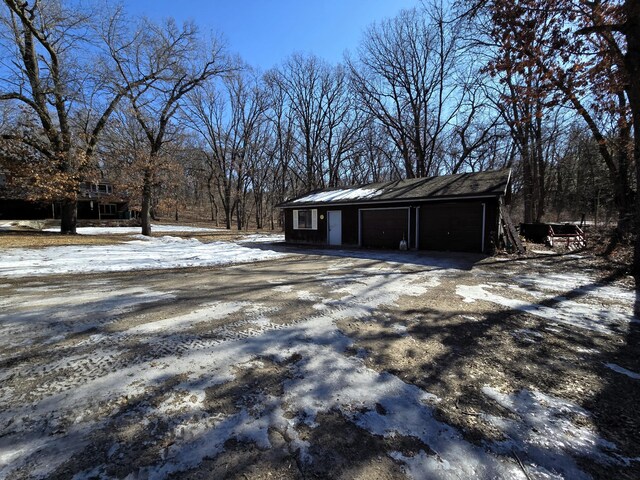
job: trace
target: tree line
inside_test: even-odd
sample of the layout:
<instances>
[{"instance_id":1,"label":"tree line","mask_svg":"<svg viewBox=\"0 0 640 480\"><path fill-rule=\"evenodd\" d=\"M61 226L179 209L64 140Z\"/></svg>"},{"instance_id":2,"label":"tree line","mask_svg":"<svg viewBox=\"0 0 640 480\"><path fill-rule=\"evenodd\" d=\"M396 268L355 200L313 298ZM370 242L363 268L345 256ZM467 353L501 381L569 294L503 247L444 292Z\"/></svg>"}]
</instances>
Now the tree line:
<instances>
[{"instance_id":1,"label":"tree line","mask_svg":"<svg viewBox=\"0 0 640 480\"><path fill-rule=\"evenodd\" d=\"M194 206L228 228L278 227L277 203L312 189L512 167L515 216L526 222L573 220L583 213L599 221L615 221L618 239L634 234L638 213L640 90L640 0L481 0L453 3L430 0L366 28L357 49L335 65L312 54L294 53L269 70L260 72L232 53L219 37L202 32L193 21L180 25L171 19L160 22L130 16L123 7L106 8L63 0L4 0L0 17L0 168L11 173L13 190L33 199L52 199L62 203L62 232L75 233L75 211L80 182L103 176L115 183L141 212L143 234L151 234L150 217L159 210L177 216Z\"/></svg>"}]
</instances>

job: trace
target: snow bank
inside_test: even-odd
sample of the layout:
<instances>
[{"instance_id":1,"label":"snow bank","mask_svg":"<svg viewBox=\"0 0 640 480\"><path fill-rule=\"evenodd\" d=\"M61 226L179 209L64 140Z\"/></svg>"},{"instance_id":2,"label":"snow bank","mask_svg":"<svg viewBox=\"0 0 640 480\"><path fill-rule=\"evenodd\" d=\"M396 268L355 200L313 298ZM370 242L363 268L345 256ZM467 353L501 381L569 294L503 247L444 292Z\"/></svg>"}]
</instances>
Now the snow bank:
<instances>
[{"instance_id":1,"label":"snow bank","mask_svg":"<svg viewBox=\"0 0 640 480\"><path fill-rule=\"evenodd\" d=\"M169 236L159 237L144 237L139 235L136 240L114 245L67 246L36 249L6 249L0 259L0 277L15 277L37 275L51 275L73 273L117 272L150 269L162 269L209 266L251 262L284 257L283 253L240 245L237 243L225 242L203 243L195 239L183 239Z\"/></svg>"},{"instance_id":2,"label":"snow bank","mask_svg":"<svg viewBox=\"0 0 640 480\"><path fill-rule=\"evenodd\" d=\"M249 235L237 241L239 243L263 243L284 242L285 238L284 234L252 234L254 235Z\"/></svg>"}]
</instances>

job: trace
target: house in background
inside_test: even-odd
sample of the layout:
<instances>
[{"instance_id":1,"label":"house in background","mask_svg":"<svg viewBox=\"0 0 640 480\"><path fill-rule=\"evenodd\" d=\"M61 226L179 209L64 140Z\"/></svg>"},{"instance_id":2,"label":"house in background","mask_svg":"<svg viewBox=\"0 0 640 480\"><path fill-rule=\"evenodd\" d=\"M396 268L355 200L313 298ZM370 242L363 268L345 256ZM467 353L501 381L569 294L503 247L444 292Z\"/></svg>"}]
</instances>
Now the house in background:
<instances>
[{"instance_id":1,"label":"house in background","mask_svg":"<svg viewBox=\"0 0 640 480\"><path fill-rule=\"evenodd\" d=\"M319 190L280 204L284 212L286 242L299 244L356 246L366 248L385 248L398 249L403 239L409 249L491 253L502 234L501 207L509 201L510 185L510 170L505 170L462 174L377 183L356 187Z\"/></svg>"},{"instance_id":2,"label":"house in background","mask_svg":"<svg viewBox=\"0 0 640 480\"><path fill-rule=\"evenodd\" d=\"M78 204L77 211L78 219L95 219L99 220L114 219L127 219L131 218L131 214L128 200L114 193L112 184L104 182L99 183L85 182L80 187L80 192L78 196Z\"/></svg>"},{"instance_id":3,"label":"house in background","mask_svg":"<svg viewBox=\"0 0 640 480\"><path fill-rule=\"evenodd\" d=\"M83 182L80 186L77 207L77 219L91 220L128 219L132 216L128 201L125 197L117 195L110 183L106 182L95 183L91 182ZM60 218L60 206L59 202L34 201L25 199L11 191L8 187L11 181L9 174L0 171L0 219L9 220L33 220L56 219Z\"/></svg>"}]
</instances>

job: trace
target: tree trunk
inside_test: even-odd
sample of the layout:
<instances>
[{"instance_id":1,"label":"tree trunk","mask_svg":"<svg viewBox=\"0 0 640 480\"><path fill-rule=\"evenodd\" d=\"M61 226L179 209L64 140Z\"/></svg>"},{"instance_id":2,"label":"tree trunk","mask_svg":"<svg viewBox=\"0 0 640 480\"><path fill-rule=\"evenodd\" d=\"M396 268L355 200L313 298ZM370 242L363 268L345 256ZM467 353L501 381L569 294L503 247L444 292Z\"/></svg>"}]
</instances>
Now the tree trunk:
<instances>
[{"instance_id":1,"label":"tree trunk","mask_svg":"<svg viewBox=\"0 0 640 480\"><path fill-rule=\"evenodd\" d=\"M215 226L218 227L218 208L217 204L215 200L215 195L212 188L212 176L209 176L207 180L207 189L208 197L210 202L211 210L211 218L212 222L215 222Z\"/></svg>"},{"instance_id":2,"label":"tree trunk","mask_svg":"<svg viewBox=\"0 0 640 480\"><path fill-rule=\"evenodd\" d=\"M141 217L142 235L151 236L151 193L152 189L151 180L151 172L146 168L144 175L144 177Z\"/></svg>"},{"instance_id":3,"label":"tree trunk","mask_svg":"<svg viewBox=\"0 0 640 480\"><path fill-rule=\"evenodd\" d=\"M618 212L618 217L616 229L616 233L619 238L623 238L633 231L634 217L634 206L633 197L625 180L619 175L611 179L613 180L614 194L614 203Z\"/></svg>"},{"instance_id":4,"label":"tree trunk","mask_svg":"<svg viewBox=\"0 0 640 480\"><path fill-rule=\"evenodd\" d=\"M529 152L528 148L524 148L522 161L523 163L523 192L524 214L524 223L533 223L534 217L533 210L534 198L533 200L534 194L533 177Z\"/></svg>"},{"instance_id":5,"label":"tree trunk","mask_svg":"<svg viewBox=\"0 0 640 480\"><path fill-rule=\"evenodd\" d=\"M255 213L256 225L257 229L263 229L263 204L262 193L259 193L254 196L255 202Z\"/></svg>"},{"instance_id":6,"label":"tree trunk","mask_svg":"<svg viewBox=\"0 0 640 480\"><path fill-rule=\"evenodd\" d=\"M636 288L640 280L640 236L637 231L640 226L640 0L625 0L626 28L627 52L625 59L629 84L627 88L633 119L634 145L634 157L636 173L635 220L634 232L637 234L634 246L633 272L636 278Z\"/></svg>"},{"instance_id":7,"label":"tree trunk","mask_svg":"<svg viewBox=\"0 0 640 480\"><path fill-rule=\"evenodd\" d=\"M219 226L218 211L218 207L213 194L209 193L209 198L211 206L211 221L214 222L216 227Z\"/></svg>"},{"instance_id":8,"label":"tree trunk","mask_svg":"<svg viewBox=\"0 0 640 480\"><path fill-rule=\"evenodd\" d=\"M61 208L61 233L66 234L76 234L77 220L77 200L66 199L62 201Z\"/></svg>"},{"instance_id":9,"label":"tree trunk","mask_svg":"<svg viewBox=\"0 0 640 480\"><path fill-rule=\"evenodd\" d=\"M545 177L546 173L542 134L542 111L540 107L538 110L539 115L534 124L535 132L535 145L533 151L535 155L533 161L535 193L535 218L537 223L541 223L545 212L546 203L545 192Z\"/></svg>"},{"instance_id":10,"label":"tree trunk","mask_svg":"<svg viewBox=\"0 0 640 480\"><path fill-rule=\"evenodd\" d=\"M234 205L231 204L230 196L227 196L226 200L223 203L223 207L225 214L225 225L227 230L231 229L233 210L234 212Z\"/></svg>"},{"instance_id":11,"label":"tree trunk","mask_svg":"<svg viewBox=\"0 0 640 480\"><path fill-rule=\"evenodd\" d=\"M243 224L244 215L243 206L240 201L237 201L236 206L236 214L237 226L237 230L240 231L242 230Z\"/></svg>"}]
</instances>

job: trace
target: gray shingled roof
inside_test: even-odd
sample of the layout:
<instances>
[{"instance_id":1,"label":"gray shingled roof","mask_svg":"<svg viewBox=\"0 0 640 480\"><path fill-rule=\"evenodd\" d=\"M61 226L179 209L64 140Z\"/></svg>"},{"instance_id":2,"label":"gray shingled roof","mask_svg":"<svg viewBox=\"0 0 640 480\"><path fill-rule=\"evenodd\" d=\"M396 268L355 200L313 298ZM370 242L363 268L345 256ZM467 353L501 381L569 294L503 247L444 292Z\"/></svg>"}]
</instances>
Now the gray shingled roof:
<instances>
[{"instance_id":1,"label":"gray shingled roof","mask_svg":"<svg viewBox=\"0 0 640 480\"><path fill-rule=\"evenodd\" d=\"M466 173L426 178L421 178L370 184L345 188L318 190L282 203L280 207L295 207L312 205L376 203L419 200L439 200L470 197L498 197L505 194L510 177L510 169L473 173Z\"/></svg>"}]
</instances>

